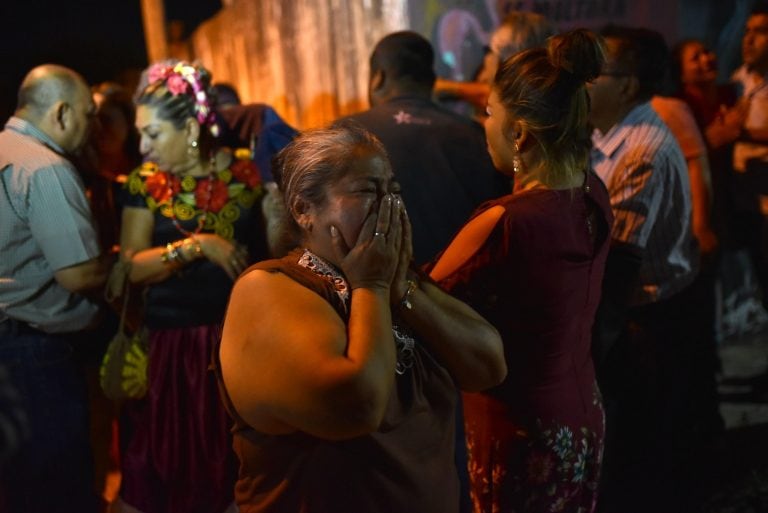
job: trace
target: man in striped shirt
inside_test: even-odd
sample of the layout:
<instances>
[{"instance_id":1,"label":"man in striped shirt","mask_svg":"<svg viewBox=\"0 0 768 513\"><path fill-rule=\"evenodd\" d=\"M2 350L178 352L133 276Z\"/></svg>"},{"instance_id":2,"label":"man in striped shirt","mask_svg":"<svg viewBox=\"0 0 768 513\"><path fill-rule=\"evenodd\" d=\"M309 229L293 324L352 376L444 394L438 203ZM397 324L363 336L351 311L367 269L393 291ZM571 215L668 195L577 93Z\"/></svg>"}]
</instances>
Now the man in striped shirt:
<instances>
[{"instance_id":1,"label":"man in striped shirt","mask_svg":"<svg viewBox=\"0 0 768 513\"><path fill-rule=\"evenodd\" d=\"M699 256L691 227L691 197L686 162L673 135L652 109L649 102L664 72L666 47L660 35L649 30L612 27L605 30L607 58L602 74L589 87L593 133L592 167L608 187L615 220L612 232L612 246L606 269L601 307L596 320L594 351L599 382L605 401L607 431L600 512L682 511L677 488L684 487L685 477L677 473L685 455L681 454L691 418L687 410L692 369L688 360L696 350L694 330L697 322L689 291L697 273ZM706 327L706 321L700 319L697 325Z\"/></svg>"},{"instance_id":2,"label":"man in striped shirt","mask_svg":"<svg viewBox=\"0 0 768 513\"><path fill-rule=\"evenodd\" d=\"M29 425L26 439L0 479L9 511L42 512L96 512L96 495L93 489L85 378L73 357L73 346L81 337L77 335L97 321L98 306L84 294L102 286L106 273L83 184L67 156L77 152L86 140L95 109L88 86L78 74L62 66L44 65L31 70L21 85L17 110L0 133L0 320L0 362L9 370L12 383L21 394Z\"/></svg>"}]
</instances>

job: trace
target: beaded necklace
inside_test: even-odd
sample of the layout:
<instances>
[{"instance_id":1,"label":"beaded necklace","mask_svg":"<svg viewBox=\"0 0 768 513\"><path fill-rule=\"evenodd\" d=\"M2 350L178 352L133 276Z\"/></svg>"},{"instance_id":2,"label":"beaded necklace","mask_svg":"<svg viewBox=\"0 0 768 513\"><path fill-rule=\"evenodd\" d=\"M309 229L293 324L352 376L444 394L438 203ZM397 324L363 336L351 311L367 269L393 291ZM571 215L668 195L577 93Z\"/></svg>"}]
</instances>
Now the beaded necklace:
<instances>
[{"instance_id":1,"label":"beaded necklace","mask_svg":"<svg viewBox=\"0 0 768 513\"><path fill-rule=\"evenodd\" d=\"M170 211L170 215L172 222L176 229L186 237L192 237L200 233L206 222L212 198L214 176L212 172L208 177L207 196L206 203L201 216L199 217L197 226L194 232L188 231L182 227L176 217L174 207L176 199L170 185L170 180L168 183L168 187L170 195L170 202L171 206Z\"/></svg>"},{"instance_id":2,"label":"beaded necklace","mask_svg":"<svg viewBox=\"0 0 768 513\"><path fill-rule=\"evenodd\" d=\"M305 248L297 263L301 266L309 269L332 284L336 293L342 301L345 311L348 312L351 296L349 287L345 278L335 267ZM395 370L396 374L403 375L413 366L415 355L415 337L410 328L394 319L391 327L396 347L397 355Z\"/></svg>"}]
</instances>

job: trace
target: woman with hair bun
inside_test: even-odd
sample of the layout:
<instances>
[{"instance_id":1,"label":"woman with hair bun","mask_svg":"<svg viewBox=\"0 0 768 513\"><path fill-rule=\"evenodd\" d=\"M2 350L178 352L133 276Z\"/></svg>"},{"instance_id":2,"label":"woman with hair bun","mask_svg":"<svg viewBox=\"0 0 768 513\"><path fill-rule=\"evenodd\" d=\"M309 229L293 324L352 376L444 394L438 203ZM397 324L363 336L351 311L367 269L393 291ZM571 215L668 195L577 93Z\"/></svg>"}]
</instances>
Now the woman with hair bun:
<instances>
[{"instance_id":1,"label":"woman with hair bun","mask_svg":"<svg viewBox=\"0 0 768 513\"><path fill-rule=\"evenodd\" d=\"M127 435L123 442L121 491L118 511L153 513L218 513L232 506L236 467L227 415L219 399L216 382L208 368L212 348L218 341L225 310L235 278L251 262L264 256L263 229L257 201L261 193L260 176L246 149L230 152L218 147L210 74L204 68L183 62L164 62L151 65L146 74L146 84L137 94L136 126L140 135L140 150L146 162L128 176L121 232L121 258L130 263L130 282L147 286L144 322L149 331L148 390L146 398L125 403Z\"/></svg>"},{"instance_id":2,"label":"woman with hair bun","mask_svg":"<svg viewBox=\"0 0 768 513\"><path fill-rule=\"evenodd\" d=\"M599 300L612 220L607 191L589 167L590 133L587 122L589 106L586 83L599 75L604 60L602 42L588 30L578 30L550 38L547 48L531 49L514 55L501 64L492 87L485 127L491 156L497 169L515 179L514 193L482 205L431 268L431 277L490 321L501 333L509 372L503 383L485 392L463 395L474 512L593 512L595 507L604 433L604 415L590 352L592 325Z\"/></svg>"}]
</instances>

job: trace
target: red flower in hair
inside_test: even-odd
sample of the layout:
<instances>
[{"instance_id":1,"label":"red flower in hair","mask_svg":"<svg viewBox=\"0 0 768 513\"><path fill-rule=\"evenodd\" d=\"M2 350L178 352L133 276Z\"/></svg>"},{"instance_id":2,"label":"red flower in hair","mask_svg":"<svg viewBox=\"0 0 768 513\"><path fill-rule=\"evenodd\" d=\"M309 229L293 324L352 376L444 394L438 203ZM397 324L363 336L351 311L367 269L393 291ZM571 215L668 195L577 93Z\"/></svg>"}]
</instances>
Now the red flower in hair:
<instances>
[{"instance_id":1,"label":"red flower in hair","mask_svg":"<svg viewBox=\"0 0 768 513\"><path fill-rule=\"evenodd\" d=\"M261 181L259 169L253 161L249 159L236 159L229 168L233 176L238 180L248 185L248 187L253 188L257 186Z\"/></svg>"},{"instance_id":2,"label":"red flower in hair","mask_svg":"<svg viewBox=\"0 0 768 513\"><path fill-rule=\"evenodd\" d=\"M170 200L172 196L178 193L181 189L181 184L179 178L169 173L163 172L157 172L146 178L145 184L147 193L158 203L162 203Z\"/></svg>"},{"instance_id":3,"label":"red flower in hair","mask_svg":"<svg viewBox=\"0 0 768 513\"><path fill-rule=\"evenodd\" d=\"M172 74L167 78L166 82L166 86L169 91L175 96L180 94L184 94L187 92L188 84L186 80L181 75L177 74Z\"/></svg>"},{"instance_id":4,"label":"red flower in hair","mask_svg":"<svg viewBox=\"0 0 768 513\"><path fill-rule=\"evenodd\" d=\"M226 204L229 198L228 187L222 180L208 178L198 181L195 191L195 202L197 207L201 209L208 207L208 211L215 213L219 212ZM209 186L211 192L210 201L208 196ZM209 183L213 180L212 184Z\"/></svg>"}]
</instances>

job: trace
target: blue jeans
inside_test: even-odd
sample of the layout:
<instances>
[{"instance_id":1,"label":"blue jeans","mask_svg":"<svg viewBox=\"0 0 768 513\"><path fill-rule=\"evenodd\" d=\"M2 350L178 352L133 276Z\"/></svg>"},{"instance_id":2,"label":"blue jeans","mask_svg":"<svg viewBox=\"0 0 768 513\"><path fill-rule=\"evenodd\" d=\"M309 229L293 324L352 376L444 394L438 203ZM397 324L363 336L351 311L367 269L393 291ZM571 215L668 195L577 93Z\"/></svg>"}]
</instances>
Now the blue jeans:
<instances>
[{"instance_id":1,"label":"blue jeans","mask_svg":"<svg viewBox=\"0 0 768 513\"><path fill-rule=\"evenodd\" d=\"M0 481L3 485L6 504L9 512L29 513L46 512L95 512L98 501L93 485L92 458L89 437L88 414L85 377L74 360L72 346L68 337L41 333L13 320L0 323L0 363L7 368L13 385L21 395L28 419L29 431L19 450L2 470Z\"/></svg>"}]
</instances>

